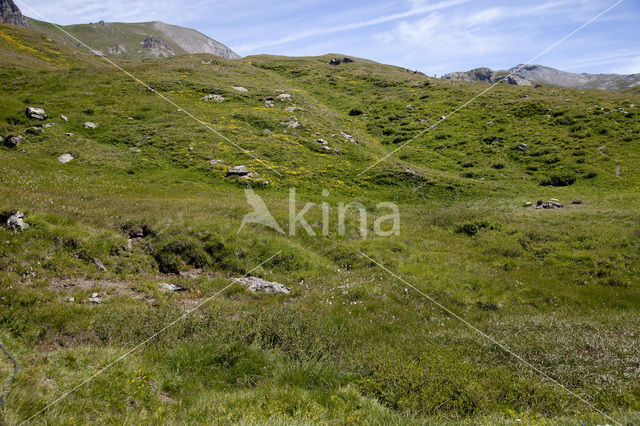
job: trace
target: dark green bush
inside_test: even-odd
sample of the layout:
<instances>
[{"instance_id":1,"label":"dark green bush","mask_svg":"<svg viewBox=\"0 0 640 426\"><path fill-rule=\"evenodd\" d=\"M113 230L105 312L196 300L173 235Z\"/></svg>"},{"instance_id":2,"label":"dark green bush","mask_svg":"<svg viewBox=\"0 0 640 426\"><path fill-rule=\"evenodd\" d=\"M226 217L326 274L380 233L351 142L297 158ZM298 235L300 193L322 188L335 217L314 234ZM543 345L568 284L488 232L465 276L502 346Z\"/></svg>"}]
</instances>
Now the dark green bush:
<instances>
[{"instance_id":1,"label":"dark green bush","mask_svg":"<svg viewBox=\"0 0 640 426\"><path fill-rule=\"evenodd\" d=\"M570 173L555 173L541 179L540 184L543 186L548 186L563 187L572 185L576 181L576 177Z\"/></svg>"}]
</instances>

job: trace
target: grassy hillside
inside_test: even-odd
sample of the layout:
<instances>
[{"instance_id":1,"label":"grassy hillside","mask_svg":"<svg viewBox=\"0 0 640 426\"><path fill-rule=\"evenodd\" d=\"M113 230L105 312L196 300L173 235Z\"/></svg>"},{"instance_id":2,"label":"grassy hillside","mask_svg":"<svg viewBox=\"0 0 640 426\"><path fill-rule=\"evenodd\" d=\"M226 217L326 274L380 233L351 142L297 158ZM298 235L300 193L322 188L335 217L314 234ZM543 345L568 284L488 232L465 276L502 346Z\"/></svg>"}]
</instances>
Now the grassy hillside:
<instances>
[{"instance_id":1,"label":"grassy hillside","mask_svg":"<svg viewBox=\"0 0 640 426\"><path fill-rule=\"evenodd\" d=\"M500 342L622 424L640 422L640 351L637 322L640 306L639 119L639 95L501 85L446 121L437 120L487 87L482 84L443 81L365 60L329 65L338 55L308 58L258 56L236 61L200 55L126 63L126 70L251 154L242 151L119 71L98 65L48 66L57 57L25 52L23 45L44 53L56 48L33 31L12 32L20 44L5 43L0 68L7 90L0 91L0 136L22 133L24 140L17 148L0 148L0 210L24 210L30 228L20 232L0 228L0 339L22 366L0 413L5 423L252 423L445 424L452 423L601 424L611 421L526 366L366 258L359 250ZM245 198L246 181L224 176L230 166L242 165L259 174L248 181L287 230L289 188L296 188L299 212L306 201L330 205L330 235L313 237L300 228L294 237L252 224L237 232L244 215L252 211ZM288 295L253 294L237 283L220 293L235 278L248 274L283 283L293 291ZM375 208L379 202L396 202L402 215L400 235L384 237L373 234L373 220L389 212ZM361 238L354 209L347 215L345 236L337 232L337 205L359 201L369 212L368 238ZM215 294L208 302L123 359L117 358ZM437 126L364 174L359 173L433 123ZM559 198L565 209L537 211L524 203ZM41 123L24 116L26 106L43 107L51 118ZM305 217L320 236L323 216L317 205ZM112 366L44 411L39 411L113 361ZM183 285L188 291L173 293L160 290L160 281ZM33 70L17 67L17 56L33 57ZM11 374L9 362L0 362L2 384ZM144 237L130 242L128 232L145 228ZM225 97L222 103L201 100L207 93ZM41 130L25 130L50 121L58 125ZM67 152L75 159L64 165L56 159ZM87 120L99 125L94 130L82 127ZM97 291L102 303L87 300Z\"/></svg>"},{"instance_id":2,"label":"grassy hillside","mask_svg":"<svg viewBox=\"0 0 640 426\"><path fill-rule=\"evenodd\" d=\"M239 58L239 56L222 44L194 30L158 22L131 23L105 22L64 26L58 27L50 23L29 18L29 25L31 29L44 33L55 40L87 53L93 53L77 40L81 40L87 46L105 55L109 55L124 59L138 59L158 57L168 57L192 53L209 53L231 59ZM149 37L160 38L167 45L160 48L156 46L144 46L143 42ZM63 33L60 28L65 29Z\"/></svg>"}]
</instances>

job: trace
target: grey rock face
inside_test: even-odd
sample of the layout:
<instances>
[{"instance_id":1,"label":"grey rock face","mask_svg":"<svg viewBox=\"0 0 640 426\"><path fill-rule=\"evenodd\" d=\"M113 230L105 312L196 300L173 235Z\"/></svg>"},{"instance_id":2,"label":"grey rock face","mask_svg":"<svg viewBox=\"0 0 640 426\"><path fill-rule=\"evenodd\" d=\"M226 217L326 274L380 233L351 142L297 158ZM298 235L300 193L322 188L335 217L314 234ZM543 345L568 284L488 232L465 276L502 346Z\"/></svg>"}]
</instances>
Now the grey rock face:
<instances>
[{"instance_id":1,"label":"grey rock face","mask_svg":"<svg viewBox=\"0 0 640 426\"><path fill-rule=\"evenodd\" d=\"M263 293L280 294L290 294L290 289L283 285L276 282L270 282L260 278L254 277L245 277L233 280L246 286L248 290L254 293L263 292Z\"/></svg>"},{"instance_id":2,"label":"grey rock face","mask_svg":"<svg viewBox=\"0 0 640 426\"><path fill-rule=\"evenodd\" d=\"M39 120L44 120L48 118L46 114L44 109L32 107L28 107L25 112L28 118Z\"/></svg>"},{"instance_id":3,"label":"grey rock face","mask_svg":"<svg viewBox=\"0 0 640 426\"><path fill-rule=\"evenodd\" d=\"M502 82L508 84L514 85L531 86L533 83L518 75L508 75L509 73L495 71L488 68L479 68L464 72L457 72L446 74L441 77L444 79L462 81L476 81L490 83Z\"/></svg>"},{"instance_id":4,"label":"grey rock face","mask_svg":"<svg viewBox=\"0 0 640 426\"><path fill-rule=\"evenodd\" d=\"M144 52L146 56L155 57L172 57L176 55L174 51L165 40L160 37L154 37L148 36L140 43Z\"/></svg>"},{"instance_id":5,"label":"grey rock face","mask_svg":"<svg viewBox=\"0 0 640 426\"><path fill-rule=\"evenodd\" d=\"M27 19L23 16L20 10L12 0L0 0L0 23L8 24L17 26L28 27L28 23Z\"/></svg>"}]
</instances>

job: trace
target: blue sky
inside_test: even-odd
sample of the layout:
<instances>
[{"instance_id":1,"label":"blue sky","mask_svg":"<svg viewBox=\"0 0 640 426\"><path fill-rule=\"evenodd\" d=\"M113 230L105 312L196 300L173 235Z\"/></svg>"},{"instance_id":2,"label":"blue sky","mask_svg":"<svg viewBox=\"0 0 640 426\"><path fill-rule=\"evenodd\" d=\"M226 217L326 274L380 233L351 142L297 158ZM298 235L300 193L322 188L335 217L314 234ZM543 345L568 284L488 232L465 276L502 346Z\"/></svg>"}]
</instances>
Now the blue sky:
<instances>
[{"instance_id":1,"label":"blue sky","mask_svg":"<svg viewBox=\"0 0 640 426\"><path fill-rule=\"evenodd\" d=\"M50 21L63 24L109 21L137 22L157 20L193 28L229 46L242 56L260 53L296 56L341 53L419 70L431 75L486 66L496 69L503 69L526 62L613 4L615 0L542 0L536 1L472 0L302 0L285 2L256 0L200 0L182 1L156 0L23 0ZM534 62L573 72L591 72L640 73L640 0L624 0L620 5ZM37 17L25 7L16 0L27 16Z\"/></svg>"}]
</instances>

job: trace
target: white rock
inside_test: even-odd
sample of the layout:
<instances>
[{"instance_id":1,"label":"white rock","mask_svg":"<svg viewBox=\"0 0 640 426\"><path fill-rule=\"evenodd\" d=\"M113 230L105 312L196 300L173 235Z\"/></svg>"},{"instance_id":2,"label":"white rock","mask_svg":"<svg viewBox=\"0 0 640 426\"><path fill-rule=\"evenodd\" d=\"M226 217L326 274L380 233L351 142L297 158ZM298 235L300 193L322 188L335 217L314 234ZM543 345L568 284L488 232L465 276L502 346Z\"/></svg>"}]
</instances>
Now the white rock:
<instances>
[{"instance_id":1,"label":"white rock","mask_svg":"<svg viewBox=\"0 0 640 426\"><path fill-rule=\"evenodd\" d=\"M73 160L74 158L72 155L67 153L62 155L58 158L58 161L64 164L69 162Z\"/></svg>"},{"instance_id":2,"label":"white rock","mask_svg":"<svg viewBox=\"0 0 640 426\"><path fill-rule=\"evenodd\" d=\"M98 125L92 122L87 122L83 123L83 125L84 128L93 129L98 127Z\"/></svg>"},{"instance_id":3,"label":"white rock","mask_svg":"<svg viewBox=\"0 0 640 426\"><path fill-rule=\"evenodd\" d=\"M66 115L61 115L60 117L63 121L67 122L69 121L68 117L64 116Z\"/></svg>"},{"instance_id":4,"label":"white rock","mask_svg":"<svg viewBox=\"0 0 640 426\"><path fill-rule=\"evenodd\" d=\"M249 291L256 293L260 292L278 294L290 294L290 289L283 285L276 282L270 282L260 278L254 277L244 277L233 280L246 286Z\"/></svg>"},{"instance_id":5,"label":"white rock","mask_svg":"<svg viewBox=\"0 0 640 426\"><path fill-rule=\"evenodd\" d=\"M162 289L168 291L184 291L187 290L183 287L175 284L169 283L158 283L158 286Z\"/></svg>"},{"instance_id":6,"label":"white rock","mask_svg":"<svg viewBox=\"0 0 640 426\"><path fill-rule=\"evenodd\" d=\"M245 88L240 86L233 86L232 89L233 89L240 92L248 92L248 89Z\"/></svg>"},{"instance_id":7,"label":"white rock","mask_svg":"<svg viewBox=\"0 0 640 426\"><path fill-rule=\"evenodd\" d=\"M209 101L221 102L225 100L225 98L219 95L215 94L210 94L205 96L200 100Z\"/></svg>"}]
</instances>

